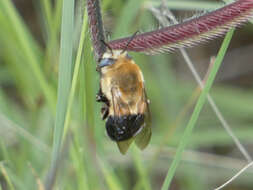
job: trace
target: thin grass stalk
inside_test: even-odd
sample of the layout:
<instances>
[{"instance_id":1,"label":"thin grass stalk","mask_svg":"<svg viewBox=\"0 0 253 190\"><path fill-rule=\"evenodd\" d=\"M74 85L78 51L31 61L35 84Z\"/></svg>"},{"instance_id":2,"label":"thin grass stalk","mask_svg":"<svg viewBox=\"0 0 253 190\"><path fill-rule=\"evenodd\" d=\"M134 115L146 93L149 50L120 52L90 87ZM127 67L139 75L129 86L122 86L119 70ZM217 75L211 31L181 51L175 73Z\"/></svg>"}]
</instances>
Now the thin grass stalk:
<instances>
[{"instance_id":1,"label":"thin grass stalk","mask_svg":"<svg viewBox=\"0 0 253 190\"><path fill-rule=\"evenodd\" d=\"M216 75L222 62L228 47L233 35L234 31L234 29L232 29L232 30L228 32L223 42L216 59L214 65L206 82L206 84L202 91L198 100L195 107L189 122L188 123L180 141L180 143L177 149L175 157L173 160L172 164L171 164L165 179L161 189L164 190L168 190L170 186L172 180L175 174L177 168L180 162L182 155L183 152L190 138L197 121L200 113L202 109L207 98L207 95L209 91L210 90Z\"/></svg>"},{"instance_id":2,"label":"thin grass stalk","mask_svg":"<svg viewBox=\"0 0 253 190\"><path fill-rule=\"evenodd\" d=\"M168 129L166 134L164 134L160 143L159 144L157 149L154 153L150 163L148 166L148 170L151 171L151 169L155 162L158 158L162 151L165 144L167 144L170 139L171 142L171 139L177 139L179 138L175 138L175 134L176 128L182 124L183 122L183 120L190 111L196 102L201 92L201 88L198 86L194 91L183 108L177 116L174 121ZM209 74L210 73L208 72L207 72L203 81L204 84L206 78ZM210 70L212 66L210 66L208 70L209 71L211 71Z\"/></svg>"},{"instance_id":3,"label":"thin grass stalk","mask_svg":"<svg viewBox=\"0 0 253 190\"><path fill-rule=\"evenodd\" d=\"M223 189L223 188L231 183L243 173L248 169L253 166L253 162L251 162L248 164L243 168L236 174L230 179L222 185L220 187L213 189L215 190L219 190Z\"/></svg>"},{"instance_id":4,"label":"thin grass stalk","mask_svg":"<svg viewBox=\"0 0 253 190\"><path fill-rule=\"evenodd\" d=\"M62 14L61 38L60 55L59 70L58 91L57 108L56 115L54 133L53 145L53 149L50 167L47 177L45 186L46 190L50 190L52 189L57 172L57 167L56 167L59 157L61 150L63 133L64 131L64 123L65 123L67 107L68 103L69 93L71 85L72 73L72 60L73 42L73 38L72 33L73 35L74 17L74 0L63 0Z\"/></svg>"},{"instance_id":5,"label":"thin grass stalk","mask_svg":"<svg viewBox=\"0 0 253 190\"><path fill-rule=\"evenodd\" d=\"M230 135L238 149L240 150L242 154L248 162L251 162L252 160L251 156L249 154L246 149L241 143L234 133L233 132L227 121L225 119L210 94L208 94L207 97L207 99L217 117L220 121L222 125L229 135ZM181 48L180 51L186 63L193 75L200 88L202 89L204 88L204 84L202 83L201 79L194 66L188 54L184 48ZM178 24L178 22L172 12L168 10L167 9L166 4L165 6L165 10L167 10L164 16L166 16L170 18L174 24ZM168 22L166 19L163 23L162 17L161 19L158 14L160 14L153 9L150 11L153 11L154 14L163 26L164 26L169 23Z\"/></svg>"},{"instance_id":6,"label":"thin grass stalk","mask_svg":"<svg viewBox=\"0 0 253 190\"><path fill-rule=\"evenodd\" d=\"M211 95L209 93L207 96L208 101L217 117L220 121L222 125L229 135L230 135L234 142L237 147L248 162L251 162L252 160L251 156L249 154L245 148L241 143L232 130L228 123L223 116L213 99ZM185 50L181 50L181 52L183 56L187 62L190 61L190 60ZM199 80L197 80L200 85L203 90L203 86L204 87L201 83L199 83ZM190 69L194 69L196 71L193 67L190 67ZM198 76L198 73L197 75L194 76ZM190 65L193 66L193 64Z\"/></svg>"}]
</instances>

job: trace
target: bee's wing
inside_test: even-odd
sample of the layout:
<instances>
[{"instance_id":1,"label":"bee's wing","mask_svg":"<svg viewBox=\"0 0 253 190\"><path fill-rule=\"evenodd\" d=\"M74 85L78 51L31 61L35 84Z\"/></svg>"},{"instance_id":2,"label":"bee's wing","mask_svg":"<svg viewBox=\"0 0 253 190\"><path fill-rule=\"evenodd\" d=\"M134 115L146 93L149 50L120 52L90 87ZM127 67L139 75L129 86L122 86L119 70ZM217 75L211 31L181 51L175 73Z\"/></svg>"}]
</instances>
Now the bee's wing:
<instances>
[{"instance_id":1,"label":"bee's wing","mask_svg":"<svg viewBox=\"0 0 253 190\"><path fill-rule=\"evenodd\" d=\"M139 148L142 150L146 148L150 141L152 133L151 131L151 127L146 125L146 126L143 127L142 131L138 134L136 135L135 139L135 143L138 147Z\"/></svg>"},{"instance_id":2,"label":"bee's wing","mask_svg":"<svg viewBox=\"0 0 253 190\"><path fill-rule=\"evenodd\" d=\"M118 94L119 94L118 91L120 89L114 88L111 90L112 98L112 102L113 106L114 114L118 116L126 115L130 114L130 111L128 106L122 99ZM117 144L119 149L122 154L126 154L126 153L134 139L132 138L129 139L124 141L118 141Z\"/></svg>"},{"instance_id":3,"label":"bee's wing","mask_svg":"<svg viewBox=\"0 0 253 190\"><path fill-rule=\"evenodd\" d=\"M136 135L135 139L135 143L141 150L145 149L148 144L149 144L151 137L152 134L151 129L151 117L149 107L149 102L146 95L145 88L143 90L143 97L142 95L143 101L142 99L143 106L142 106L145 110L143 112L145 116L145 122L143 128L140 133Z\"/></svg>"},{"instance_id":4,"label":"bee's wing","mask_svg":"<svg viewBox=\"0 0 253 190\"><path fill-rule=\"evenodd\" d=\"M134 139L135 138L130 138L130 139L123 141L118 141L117 144L119 149L122 154L126 154L126 153Z\"/></svg>"},{"instance_id":5,"label":"bee's wing","mask_svg":"<svg viewBox=\"0 0 253 190\"><path fill-rule=\"evenodd\" d=\"M111 89L112 100L112 104L114 112L114 115L119 116L126 115L130 114L130 111L127 103L124 102L126 101L123 101L120 95L121 93L118 88L115 88L115 87Z\"/></svg>"}]
</instances>

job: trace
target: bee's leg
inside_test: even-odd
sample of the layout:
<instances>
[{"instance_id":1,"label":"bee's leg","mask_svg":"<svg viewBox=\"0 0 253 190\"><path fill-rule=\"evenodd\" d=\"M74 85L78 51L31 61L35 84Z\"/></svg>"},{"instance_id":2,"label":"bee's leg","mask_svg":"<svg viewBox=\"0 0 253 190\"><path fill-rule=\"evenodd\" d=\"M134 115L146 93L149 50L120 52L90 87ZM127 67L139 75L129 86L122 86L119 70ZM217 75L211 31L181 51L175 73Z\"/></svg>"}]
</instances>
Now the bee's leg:
<instances>
[{"instance_id":1,"label":"bee's leg","mask_svg":"<svg viewBox=\"0 0 253 190\"><path fill-rule=\"evenodd\" d=\"M101 89L101 87L96 95L96 101L99 102L103 102L107 104L108 102L108 100L104 94L102 93Z\"/></svg>"},{"instance_id":2,"label":"bee's leg","mask_svg":"<svg viewBox=\"0 0 253 190\"><path fill-rule=\"evenodd\" d=\"M109 107L105 104L103 104L101 110L101 114L102 120L104 120L108 117L109 113Z\"/></svg>"},{"instance_id":3,"label":"bee's leg","mask_svg":"<svg viewBox=\"0 0 253 190\"><path fill-rule=\"evenodd\" d=\"M102 93L101 88L100 88L96 96L96 100L97 102L101 102L103 103L101 109L101 116L103 120L107 118L109 113L109 101L106 96Z\"/></svg>"}]
</instances>

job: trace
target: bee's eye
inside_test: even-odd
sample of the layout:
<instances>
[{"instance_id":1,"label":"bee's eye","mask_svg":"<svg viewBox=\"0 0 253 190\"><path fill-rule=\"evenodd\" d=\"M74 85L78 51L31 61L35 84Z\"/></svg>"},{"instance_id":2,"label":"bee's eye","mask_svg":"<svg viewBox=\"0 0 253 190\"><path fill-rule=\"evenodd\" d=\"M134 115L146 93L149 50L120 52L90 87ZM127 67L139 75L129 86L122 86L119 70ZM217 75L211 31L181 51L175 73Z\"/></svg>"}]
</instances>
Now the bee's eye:
<instances>
[{"instance_id":1,"label":"bee's eye","mask_svg":"<svg viewBox=\"0 0 253 190\"><path fill-rule=\"evenodd\" d=\"M98 65L99 69L100 68L111 65L115 63L115 59L109 58L105 58L103 59L102 59Z\"/></svg>"}]
</instances>

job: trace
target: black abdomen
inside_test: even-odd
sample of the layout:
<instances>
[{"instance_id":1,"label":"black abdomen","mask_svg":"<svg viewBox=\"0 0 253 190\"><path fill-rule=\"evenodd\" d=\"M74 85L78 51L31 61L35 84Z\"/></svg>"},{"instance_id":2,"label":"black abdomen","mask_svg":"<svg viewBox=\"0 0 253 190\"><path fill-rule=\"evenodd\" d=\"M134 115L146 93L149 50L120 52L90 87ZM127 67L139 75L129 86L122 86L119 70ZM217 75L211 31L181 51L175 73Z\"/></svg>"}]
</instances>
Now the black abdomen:
<instances>
[{"instance_id":1,"label":"black abdomen","mask_svg":"<svg viewBox=\"0 0 253 190\"><path fill-rule=\"evenodd\" d=\"M145 115L141 114L133 115L118 116L109 116L106 122L106 127L107 133L110 138L115 141L123 141L129 139L134 136L143 125L144 123L144 116Z\"/></svg>"}]
</instances>

